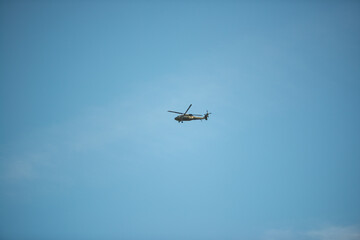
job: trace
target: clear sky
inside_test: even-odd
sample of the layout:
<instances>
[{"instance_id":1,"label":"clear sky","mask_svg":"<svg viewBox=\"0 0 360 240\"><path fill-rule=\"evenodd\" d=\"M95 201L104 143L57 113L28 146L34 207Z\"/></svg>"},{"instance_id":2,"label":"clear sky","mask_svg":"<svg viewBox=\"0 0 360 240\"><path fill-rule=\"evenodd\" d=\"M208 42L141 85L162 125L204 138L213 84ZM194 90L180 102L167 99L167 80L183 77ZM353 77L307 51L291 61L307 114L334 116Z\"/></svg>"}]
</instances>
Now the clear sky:
<instances>
[{"instance_id":1,"label":"clear sky","mask_svg":"<svg viewBox=\"0 0 360 240\"><path fill-rule=\"evenodd\" d=\"M0 238L11 240L45 239L58 240L68 239L197 240L221 239L278 240L360 240L360 1L162 1L1 1L0 7ZM184 111L192 103L191 112L204 114L207 110L213 113L208 121L177 123L167 110Z\"/></svg>"}]
</instances>

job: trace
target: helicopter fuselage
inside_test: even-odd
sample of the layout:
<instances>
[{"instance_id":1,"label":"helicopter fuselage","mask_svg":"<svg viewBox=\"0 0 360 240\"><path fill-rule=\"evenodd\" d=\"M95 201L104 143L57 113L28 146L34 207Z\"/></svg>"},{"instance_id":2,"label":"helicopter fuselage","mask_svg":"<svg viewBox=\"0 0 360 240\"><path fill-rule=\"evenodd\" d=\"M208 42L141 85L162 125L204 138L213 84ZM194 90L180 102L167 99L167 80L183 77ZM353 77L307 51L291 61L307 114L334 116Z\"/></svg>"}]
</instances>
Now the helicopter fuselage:
<instances>
[{"instance_id":1,"label":"helicopter fuselage","mask_svg":"<svg viewBox=\"0 0 360 240\"><path fill-rule=\"evenodd\" d=\"M200 117L194 116L190 114L185 114L187 115L180 115L174 118L175 120L179 122L188 121L197 120L201 120L205 119L204 117Z\"/></svg>"}]
</instances>

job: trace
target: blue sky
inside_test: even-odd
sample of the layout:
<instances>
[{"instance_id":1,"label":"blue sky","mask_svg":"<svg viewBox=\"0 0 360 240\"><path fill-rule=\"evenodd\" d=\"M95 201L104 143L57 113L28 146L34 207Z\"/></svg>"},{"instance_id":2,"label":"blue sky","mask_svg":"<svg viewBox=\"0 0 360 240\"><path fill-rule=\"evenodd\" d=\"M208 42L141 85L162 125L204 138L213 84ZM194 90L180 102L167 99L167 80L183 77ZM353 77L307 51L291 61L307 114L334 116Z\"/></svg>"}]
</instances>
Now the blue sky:
<instances>
[{"instance_id":1,"label":"blue sky","mask_svg":"<svg viewBox=\"0 0 360 240\"><path fill-rule=\"evenodd\" d=\"M358 108L360 101L360 3L353 1L299 1L291 3L280 1L260 2L243 1L0 1L0 105L2 116L0 120L0 238L5 239L240 239L261 240L283 239L306 240L360 240L360 126L360 114ZM208 121L177 123L167 110L184 111L192 103L191 113L213 112Z\"/></svg>"}]
</instances>

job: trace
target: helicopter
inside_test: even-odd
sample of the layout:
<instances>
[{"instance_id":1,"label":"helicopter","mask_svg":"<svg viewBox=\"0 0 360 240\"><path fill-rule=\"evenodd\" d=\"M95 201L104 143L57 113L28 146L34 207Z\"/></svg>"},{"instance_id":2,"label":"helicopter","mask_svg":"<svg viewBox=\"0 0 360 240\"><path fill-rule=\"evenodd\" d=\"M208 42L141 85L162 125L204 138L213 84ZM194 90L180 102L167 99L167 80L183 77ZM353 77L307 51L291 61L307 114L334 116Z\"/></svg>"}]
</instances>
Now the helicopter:
<instances>
[{"instance_id":1,"label":"helicopter","mask_svg":"<svg viewBox=\"0 0 360 240\"><path fill-rule=\"evenodd\" d=\"M188 110L191 108L192 104L190 104L188 108L185 112L185 113L178 112L174 111L170 111L170 109L168 112L179 114L181 115L176 116L174 119L180 123L180 122L183 123L183 121L201 120L206 119L204 120L208 120L209 114L212 114L207 111L204 115L198 114L187 114Z\"/></svg>"}]
</instances>

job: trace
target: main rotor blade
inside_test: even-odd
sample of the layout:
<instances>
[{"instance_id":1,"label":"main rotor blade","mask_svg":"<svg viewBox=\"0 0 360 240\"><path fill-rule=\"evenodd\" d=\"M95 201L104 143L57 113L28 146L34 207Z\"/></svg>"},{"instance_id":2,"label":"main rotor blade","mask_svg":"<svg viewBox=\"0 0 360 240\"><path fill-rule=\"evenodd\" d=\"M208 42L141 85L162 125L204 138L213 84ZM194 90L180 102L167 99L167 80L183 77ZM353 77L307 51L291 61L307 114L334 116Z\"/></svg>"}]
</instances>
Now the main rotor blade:
<instances>
[{"instance_id":1,"label":"main rotor blade","mask_svg":"<svg viewBox=\"0 0 360 240\"><path fill-rule=\"evenodd\" d=\"M185 111L184 115L187 113L190 108L191 108L192 104L190 104L190 105L186 111Z\"/></svg>"},{"instance_id":2,"label":"main rotor blade","mask_svg":"<svg viewBox=\"0 0 360 240\"><path fill-rule=\"evenodd\" d=\"M174 111L167 111L169 112L179 114L184 114L179 112Z\"/></svg>"}]
</instances>

